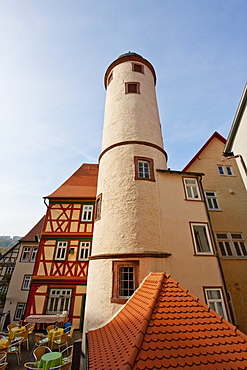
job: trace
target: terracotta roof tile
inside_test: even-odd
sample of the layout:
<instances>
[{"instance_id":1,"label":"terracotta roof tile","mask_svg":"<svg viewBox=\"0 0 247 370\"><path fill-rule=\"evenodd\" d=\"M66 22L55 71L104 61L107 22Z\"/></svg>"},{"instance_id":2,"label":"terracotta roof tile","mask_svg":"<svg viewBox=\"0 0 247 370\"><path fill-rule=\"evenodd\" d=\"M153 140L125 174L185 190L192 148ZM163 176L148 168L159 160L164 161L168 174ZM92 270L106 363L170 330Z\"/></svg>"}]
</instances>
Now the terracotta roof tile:
<instances>
[{"instance_id":1,"label":"terracotta roof tile","mask_svg":"<svg viewBox=\"0 0 247 370\"><path fill-rule=\"evenodd\" d=\"M125 370L133 369L137 370L146 369L196 369L200 370L247 369L247 337L183 288L169 276L163 273L150 274L140 287L115 317L105 326L87 333L89 360L89 369L109 369L114 370L118 369Z\"/></svg>"},{"instance_id":2,"label":"terracotta roof tile","mask_svg":"<svg viewBox=\"0 0 247 370\"><path fill-rule=\"evenodd\" d=\"M98 169L98 164L84 164L71 176L57 189L51 194L44 198L77 198L83 197L87 198L96 196L97 185Z\"/></svg>"},{"instance_id":3,"label":"terracotta roof tile","mask_svg":"<svg viewBox=\"0 0 247 370\"><path fill-rule=\"evenodd\" d=\"M44 222L45 218L45 216L43 216L37 224L22 238L20 240L21 242L25 242L29 241L32 242L36 241L37 243L36 237L37 235L40 236L42 232Z\"/></svg>"}]
</instances>

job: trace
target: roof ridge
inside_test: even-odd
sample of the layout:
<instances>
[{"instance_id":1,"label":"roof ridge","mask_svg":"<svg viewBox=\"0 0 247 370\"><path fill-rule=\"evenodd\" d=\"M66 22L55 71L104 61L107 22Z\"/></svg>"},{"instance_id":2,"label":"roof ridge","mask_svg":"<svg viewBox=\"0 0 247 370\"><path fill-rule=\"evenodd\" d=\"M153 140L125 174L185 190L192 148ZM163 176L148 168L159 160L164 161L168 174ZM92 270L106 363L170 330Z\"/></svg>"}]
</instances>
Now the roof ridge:
<instances>
[{"instance_id":1,"label":"roof ridge","mask_svg":"<svg viewBox=\"0 0 247 370\"><path fill-rule=\"evenodd\" d=\"M166 277L168 276L164 273L161 273L160 280L159 280L149 307L146 313L146 315L143 321L138 333L136 337L136 339L132 347L132 351L127 362L123 367L122 369L125 370L131 370L133 367L135 363L136 358L140 350L146 331L158 298L162 289L163 283ZM142 286L144 285L151 273L150 273L143 283Z\"/></svg>"}]
</instances>

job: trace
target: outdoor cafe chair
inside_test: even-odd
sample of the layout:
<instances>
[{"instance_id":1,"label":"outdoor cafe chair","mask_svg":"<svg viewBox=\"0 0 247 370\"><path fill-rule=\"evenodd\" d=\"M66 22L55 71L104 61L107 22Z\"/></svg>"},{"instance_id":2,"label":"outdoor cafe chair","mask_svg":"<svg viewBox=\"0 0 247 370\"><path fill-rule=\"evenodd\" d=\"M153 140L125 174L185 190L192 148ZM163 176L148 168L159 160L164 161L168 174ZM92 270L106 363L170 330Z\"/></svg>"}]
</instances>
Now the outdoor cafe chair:
<instances>
[{"instance_id":1,"label":"outdoor cafe chair","mask_svg":"<svg viewBox=\"0 0 247 370\"><path fill-rule=\"evenodd\" d=\"M23 338L23 342L22 340L23 343L26 342L27 350L29 350L29 334L28 330L24 330L26 331L20 332L17 334L19 336L15 339L19 338Z\"/></svg>"},{"instance_id":2,"label":"outdoor cafe chair","mask_svg":"<svg viewBox=\"0 0 247 370\"><path fill-rule=\"evenodd\" d=\"M0 370L5 370L7 367L8 363L6 362L2 363L0 363Z\"/></svg>"},{"instance_id":3,"label":"outdoor cafe chair","mask_svg":"<svg viewBox=\"0 0 247 370\"><path fill-rule=\"evenodd\" d=\"M46 327L47 334L50 330L54 329L55 325L53 324L49 325Z\"/></svg>"},{"instance_id":4,"label":"outdoor cafe chair","mask_svg":"<svg viewBox=\"0 0 247 370\"><path fill-rule=\"evenodd\" d=\"M63 364L56 367L51 367L50 370L69 370L70 366L71 366L71 362L67 362Z\"/></svg>"},{"instance_id":5,"label":"outdoor cafe chair","mask_svg":"<svg viewBox=\"0 0 247 370\"><path fill-rule=\"evenodd\" d=\"M51 350L49 347L43 346L38 346L40 347L36 347L33 352L33 355L36 361L39 361L44 354L52 351Z\"/></svg>"},{"instance_id":6,"label":"outdoor cafe chair","mask_svg":"<svg viewBox=\"0 0 247 370\"><path fill-rule=\"evenodd\" d=\"M48 344L49 340L49 338L43 334L41 333L35 333L35 341L34 345L33 350L37 347L42 345L42 346L46 344Z\"/></svg>"},{"instance_id":7,"label":"outdoor cafe chair","mask_svg":"<svg viewBox=\"0 0 247 370\"><path fill-rule=\"evenodd\" d=\"M7 358L9 354L16 354L18 363L18 365L20 365L21 353L21 344L23 340L22 336L21 338L13 340L10 345L6 348ZM3 349L0 350L3 351Z\"/></svg>"},{"instance_id":8,"label":"outdoor cafe chair","mask_svg":"<svg viewBox=\"0 0 247 370\"><path fill-rule=\"evenodd\" d=\"M63 363L67 362L72 361L73 353L73 345L72 345L68 347L67 347L63 350L61 352L63 359Z\"/></svg>"},{"instance_id":9,"label":"outdoor cafe chair","mask_svg":"<svg viewBox=\"0 0 247 370\"><path fill-rule=\"evenodd\" d=\"M59 351L61 347L68 346L68 333L66 333L56 336L53 342L57 346Z\"/></svg>"},{"instance_id":10,"label":"outdoor cafe chair","mask_svg":"<svg viewBox=\"0 0 247 370\"><path fill-rule=\"evenodd\" d=\"M7 362L6 361L7 354L6 351L1 351L0 349L0 364Z\"/></svg>"},{"instance_id":11,"label":"outdoor cafe chair","mask_svg":"<svg viewBox=\"0 0 247 370\"><path fill-rule=\"evenodd\" d=\"M8 331L9 331L13 328L18 326L19 325L12 323L14 324L9 324L7 327Z\"/></svg>"},{"instance_id":12,"label":"outdoor cafe chair","mask_svg":"<svg viewBox=\"0 0 247 370\"><path fill-rule=\"evenodd\" d=\"M38 365L34 362L26 362L28 363L24 363L24 368L30 370L34 370L38 369ZM42 370L41 368L40 370ZM1 367L0 369L1 370Z\"/></svg>"}]
</instances>

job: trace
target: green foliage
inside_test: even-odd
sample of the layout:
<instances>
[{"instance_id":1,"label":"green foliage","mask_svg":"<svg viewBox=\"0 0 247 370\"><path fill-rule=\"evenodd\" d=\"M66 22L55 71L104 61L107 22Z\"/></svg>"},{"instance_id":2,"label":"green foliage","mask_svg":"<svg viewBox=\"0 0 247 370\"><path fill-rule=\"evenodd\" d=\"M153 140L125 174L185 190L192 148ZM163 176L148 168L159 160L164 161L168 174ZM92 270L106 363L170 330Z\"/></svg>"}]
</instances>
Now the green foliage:
<instances>
[{"instance_id":1,"label":"green foliage","mask_svg":"<svg viewBox=\"0 0 247 370\"><path fill-rule=\"evenodd\" d=\"M0 236L0 247L6 248L7 247L9 248L15 245L21 237L20 236L16 236L10 237L12 236L8 236L2 235L4 236Z\"/></svg>"}]
</instances>

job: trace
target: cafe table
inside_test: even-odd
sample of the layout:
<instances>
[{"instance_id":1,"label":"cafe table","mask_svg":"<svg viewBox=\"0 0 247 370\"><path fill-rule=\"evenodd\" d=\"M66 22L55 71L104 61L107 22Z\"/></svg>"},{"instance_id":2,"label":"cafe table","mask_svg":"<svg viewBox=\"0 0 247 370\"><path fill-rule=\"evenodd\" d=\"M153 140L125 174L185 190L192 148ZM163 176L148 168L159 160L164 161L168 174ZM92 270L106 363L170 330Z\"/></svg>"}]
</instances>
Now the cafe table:
<instances>
[{"instance_id":1,"label":"cafe table","mask_svg":"<svg viewBox=\"0 0 247 370\"><path fill-rule=\"evenodd\" d=\"M24 326L20 327L16 326L17 327L12 327L14 328L10 329L9 338L10 343L15 337L18 337L18 333L20 333L26 331L26 327Z\"/></svg>"},{"instance_id":2,"label":"cafe table","mask_svg":"<svg viewBox=\"0 0 247 370\"><path fill-rule=\"evenodd\" d=\"M48 335L47 334L50 344L50 348L53 349L53 342L56 336L59 336L63 334L64 333L64 329L59 327L60 328L54 329L56 328L49 330Z\"/></svg>"},{"instance_id":3,"label":"cafe table","mask_svg":"<svg viewBox=\"0 0 247 370\"><path fill-rule=\"evenodd\" d=\"M38 368L39 369L49 370L51 368L62 365L62 354L59 352L50 352L45 354L41 357L40 361L37 362Z\"/></svg>"}]
</instances>

